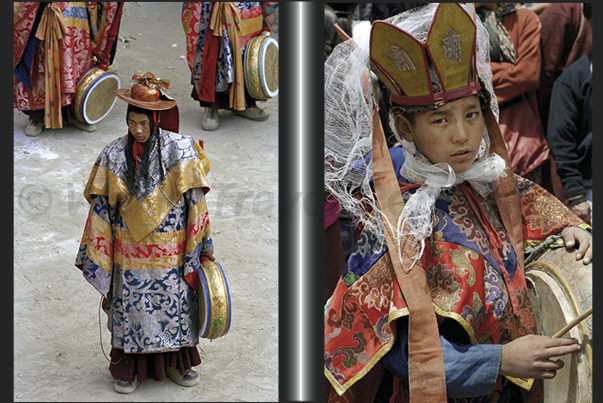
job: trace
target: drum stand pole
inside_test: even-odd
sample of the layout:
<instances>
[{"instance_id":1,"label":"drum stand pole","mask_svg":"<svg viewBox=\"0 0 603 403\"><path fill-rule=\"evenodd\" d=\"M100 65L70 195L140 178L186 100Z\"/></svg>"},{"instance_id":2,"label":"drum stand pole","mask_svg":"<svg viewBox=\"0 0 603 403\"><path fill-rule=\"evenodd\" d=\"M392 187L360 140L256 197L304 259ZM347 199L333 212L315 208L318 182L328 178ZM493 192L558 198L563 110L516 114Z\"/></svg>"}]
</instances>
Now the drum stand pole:
<instances>
[{"instance_id":1,"label":"drum stand pole","mask_svg":"<svg viewBox=\"0 0 603 403\"><path fill-rule=\"evenodd\" d=\"M552 336L552 338L559 338L569 331L570 330L575 326L586 318L591 314L592 314L592 307L591 307L585 311L580 315L573 320Z\"/></svg>"}]
</instances>

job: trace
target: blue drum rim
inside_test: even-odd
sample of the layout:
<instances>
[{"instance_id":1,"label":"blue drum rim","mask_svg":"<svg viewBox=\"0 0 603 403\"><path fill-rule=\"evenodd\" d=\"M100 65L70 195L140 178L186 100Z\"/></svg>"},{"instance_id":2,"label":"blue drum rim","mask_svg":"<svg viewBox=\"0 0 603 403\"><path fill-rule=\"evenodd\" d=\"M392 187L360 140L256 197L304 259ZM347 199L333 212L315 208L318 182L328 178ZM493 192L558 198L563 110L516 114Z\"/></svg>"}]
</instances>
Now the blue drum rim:
<instances>
[{"instance_id":1,"label":"blue drum rim","mask_svg":"<svg viewBox=\"0 0 603 403\"><path fill-rule=\"evenodd\" d=\"M98 67L97 65L93 65L93 66L89 68L80 75L76 81L76 87L84 76L91 70Z\"/></svg>"},{"instance_id":2,"label":"blue drum rim","mask_svg":"<svg viewBox=\"0 0 603 403\"><path fill-rule=\"evenodd\" d=\"M96 124L107 116L110 112L114 106L117 99L116 96L105 114L95 121L89 120L87 115L85 112L85 107L87 103L87 99L90 92L95 86L99 81L103 81L108 78L115 77L117 80L117 87L119 88L121 83L119 77L116 73L112 72L107 72L96 79L95 79L86 91L83 97L80 111L82 116L87 121L84 123L92 124ZM87 72L96 67L94 66L86 71ZM85 75L84 72L78 81Z\"/></svg>"},{"instance_id":3,"label":"blue drum rim","mask_svg":"<svg viewBox=\"0 0 603 403\"><path fill-rule=\"evenodd\" d=\"M205 300L206 304L205 305L206 309L205 316L205 323L201 324L200 322L199 334L202 338L206 337L209 331L211 314L207 314L211 312L211 304L209 298L209 291L206 280L204 272L200 268L196 270L200 273L199 277L201 280L204 292ZM197 296L199 299L200 295L197 291Z\"/></svg>"},{"instance_id":4,"label":"blue drum rim","mask_svg":"<svg viewBox=\"0 0 603 403\"><path fill-rule=\"evenodd\" d=\"M262 43L260 51L260 65L264 67L264 61L267 48L270 43L274 43L278 51L279 48L277 42L273 37L268 37L268 40L266 40ZM261 69L261 78L260 83L264 92L268 97L268 98L272 98L278 95L278 87L273 94L267 87L266 82L265 69Z\"/></svg>"},{"instance_id":5,"label":"blue drum rim","mask_svg":"<svg viewBox=\"0 0 603 403\"><path fill-rule=\"evenodd\" d=\"M268 43L274 42L278 51L278 43L275 39L268 35L264 35L263 42L260 48L260 65L263 66L266 49ZM269 99L277 95L278 95L278 88L271 97L271 93L268 89L265 84L266 78L264 68L261 72L261 77L260 84L262 87L262 89ZM243 64L243 76L246 77L247 75L247 68L248 50L251 40L250 40L245 47L244 57ZM245 81L245 87L248 93L250 92L247 80L243 80ZM257 38L255 37L251 39Z\"/></svg>"},{"instance_id":6,"label":"blue drum rim","mask_svg":"<svg viewBox=\"0 0 603 403\"><path fill-rule=\"evenodd\" d=\"M231 323L232 311L231 299L229 286L224 272L221 266L218 262L215 262L221 271L222 277L224 279L224 283L226 288L226 292L228 297L228 324L226 329L225 334L229 331Z\"/></svg>"}]
</instances>

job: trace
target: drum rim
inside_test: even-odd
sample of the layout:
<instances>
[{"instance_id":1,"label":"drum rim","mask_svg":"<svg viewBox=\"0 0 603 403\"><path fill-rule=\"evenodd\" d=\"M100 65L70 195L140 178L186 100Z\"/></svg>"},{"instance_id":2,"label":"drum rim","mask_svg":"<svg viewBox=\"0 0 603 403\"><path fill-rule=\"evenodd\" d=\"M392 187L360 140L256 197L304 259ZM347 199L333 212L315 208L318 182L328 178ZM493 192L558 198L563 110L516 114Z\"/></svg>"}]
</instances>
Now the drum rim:
<instances>
[{"instance_id":1,"label":"drum rim","mask_svg":"<svg viewBox=\"0 0 603 403\"><path fill-rule=\"evenodd\" d=\"M562 273L548 262L540 261L537 260L527 265L525 269L525 274L526 282L534 283L534 276L542 276L543 274L551 278L558 287L561 288L573 312L574 318L583 312L570 286L565 279ZM583 353L586 357L590 376L590 384L592 388L592 362L593 358L592 353L592 348L590 340L588 336L588 330L584 321L577 325L582 335L583 340L580 340L581 343L585 343L584 338L586 338L586 345L583 349Z\"/></svg>"},{"instance_id":2,"label":"drum rim","mask_svg":"<svg viewBox=\"0 0 603 403\"><path fill-rule=\"evenodd\" d=\"M260 67L263 61L263 56L265 53L265 48L264 44L274 42L278 50L278 42L271 36L262 34L255 37L251 38L245 47L243 65L243 72L245 87L250 95L255 99L264 101L270 99L278 94L278 87L273 96L269 95L273 92L268 91L264 84L265 80L265 75L264 71L260 71L260 76L259 83L260 89L263 93L260 95L254 93L257 92L248 85L247 74L249 70L248 66L249 54L249 49L257 43L259 43L259 55Z\"/></svg>"},{"instance_id":3,"label":"drum rim","mask_svg":"<svg viewBox=\"0 0 603 403\"><path fill-rule=\"evenodd\" d=\"M278 43L275 39L271 37L267 37L267 39L262 41L260 52L260 66L264 66L264 61L267 50L269 44L274 43L278 52L279 46L278 48ZM261 72L261 77L260 84L264 92L268 98L272 98L278 95L279 88L277 87L275 91L270 91L266 84L266 80L265 69L261 69L260 74Z\"/></svg>"},{"instance_id":4,"label":"drum rim","mask_svg":"<svg viewBox=\"0 0 603 403\"><path fill-rule=\"evenodd\" d=\"M110 113L116 102L117 98L115 96L111 105L105 113L99 118L95 120L89 119L86 112L86 107L88 100L88 95L90 91L103 81L107 79L114 78L116 79L118 89L121 84L119 77L116 73L112 72L107 72L100 76L92 82L90 86L86 90L84 95L83 95L80 109L81 115L84 119L86 123L91 124L95 124L103 119Z\"/></svg>"},{"instance_id":5,"label":"drum rim","mask_svg":"<svg viewBox=\"0 0 603 403\"><path fill-rule=\"evenodd\" d=\"M253 96L254 95L252 90L250 89L247 78L248 68L249 50L252 45L255 41L256 38L260 38L258 37L251 38L245 47L244 57L243 64L243 74L245 87L248 93L252 95Z\"/></svg>"},{"instance_id":6,"label":"drum rim","mask_svg":"<svg viewBox=\"0 0 603 403\"><path fill-rule=\"evenodd\" d=\"M230 291L226 277L220 264L214 261L205 261L198 270L203 282L206 299L206 311L209 315L206 313L205 328L202 333L200 330L200 337L204 338L213 339L223 336L229 332L231 324L232 314ZM213 311L211 308L211 302L213 298L212 290L211 290L207 281L207 275L206 270L212 270L212 275L216 276L220 275L222 280L223 289L226 293L228 302L227 309L227 322L223 331L214 334L211 330L211 325L213 321ZM206 267L213 264L219 269L217 270L213 267Z\"/></svg>"},{"instance_id":7,"label":"drum rim","mask_svg":"<svg viewBox=\"0 0 603 403\"><path fill-rule=\"evenodd\" d=\"M554 278L554 279L559 285L570 299L572 307L574 310L576 315L580 315L582 310L572 291L570 286L565 279L562 273L553 266L546 262L538 261L534 261L527 265L525 271L527 277L530 271L537 270L545 273Z\"/></svg>"},{"instance_id":8,"label":"drum rim","mask_svg":"<svg viewBox=\"0 0 603 403\"><path fill-rule=\"evenodd\" d=\"M206 308L204 317L205 319L203 324L199 323L199 333L200 337L205 338L207 335L210 327L209 325L211 322L211 303L209 289L207 283L206 276L203 270L202 271L200 267L198 271L199 273L199 277L201 281L204 291L203 295L205 298L205 306ZM201 297L200 296L199 292L197 292L197 298Z\"/></svg>"},{"instance_id":9,"label":"drum rim","mask_svg":"<svg viewBox=\"0 0 603 403\"><path fill-rule=\"evenodd\" d=\"M228 297L228 323L225 331L224 334L226 334L230 329L232 314L232 309L230 291L227 279L226 278L225 274L219 262L214 262L218 267L219 268L222 275L222 277L224 281L224 285L227 297Z\"/></svg>"},{"instance_id":10,"label":"drum rim","mask_svg":"<svg viewBox=\"0 0 603 403\"><path fill-rule=\"evenodd\" d=\"M548 401L547 396L559 392L558 388L568 393L571 398L567 401L577 402L590 401L592 400L583 400L585 391L592 390L592 351L591 344L584 323L580 323L576 328L570 330L564 337L576 337L582 345L581 358L574 356L564 359L566 366L562 369L565 372L563 377L556 377L550 380L544 380L543 384L545 395L545 401ZM540 292L552 293L558 297L556 302L559 306L563 319L567 321L569 320L568 316L573 316L573 312L568 315L565 310L564 306L573 311L573 305L568 295L557 296L557 292L564 293L562 287L555 277L545 270L532 270L529 276L526 277L526 284L531 284L536 298L539 299ZM541 328L538 324L539 334L545 334ZM538 283L543 284L544 289L536 287ZM557 382L563 382L560 386L552 385ZM572 364L569 366L567 360L571 360ZM572 387L571 382L578 386ZM546 314L541 311L541 316ZM578 382L574 379L578 376Z\"/></svg>"},{"instance_id":11,"label":"drum rim","mask_svg":"<svg viewBox=\"0 0 603 403\"><path fill-rule=\"evenodd\" d=\"M85 77L87 73L94 69L98 69L101 70L97 65L93 65L81 74L76 81L76 88L77 86L81 80Z\"/></svg>"}]
</instances>

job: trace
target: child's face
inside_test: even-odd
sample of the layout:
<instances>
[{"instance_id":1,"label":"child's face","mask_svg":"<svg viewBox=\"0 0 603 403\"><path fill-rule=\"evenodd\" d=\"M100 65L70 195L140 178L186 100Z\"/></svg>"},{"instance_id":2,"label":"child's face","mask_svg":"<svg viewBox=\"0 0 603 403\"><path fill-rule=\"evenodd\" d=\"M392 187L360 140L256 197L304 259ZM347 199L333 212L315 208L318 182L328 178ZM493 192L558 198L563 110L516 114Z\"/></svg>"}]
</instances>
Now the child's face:
<instances>
[{"instance_id":1,"label":"child's face","mask_svg":"<svg viewBox=\"0 0 603 403\"><path fill-rule=\"evenodd\" d=\"M433 163L448 163L453 169L455 173L462 173L469 169L475 160L479 150L485 127L480 102L477 96L470 96L449 102L437 109L414 113L414 124L405 116L397 115L395 119L396 127L401 135L408 141L414 142L418 150Z\"/></svg>"}]
</instances>

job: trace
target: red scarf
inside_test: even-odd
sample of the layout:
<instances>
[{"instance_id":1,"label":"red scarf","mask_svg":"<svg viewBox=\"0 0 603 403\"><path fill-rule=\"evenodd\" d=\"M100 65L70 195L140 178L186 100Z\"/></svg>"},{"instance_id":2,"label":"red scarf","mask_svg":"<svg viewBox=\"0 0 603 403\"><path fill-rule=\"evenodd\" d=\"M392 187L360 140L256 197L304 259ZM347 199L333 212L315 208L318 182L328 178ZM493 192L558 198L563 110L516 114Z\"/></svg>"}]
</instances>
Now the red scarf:
<instances>
[{"instance_id":1,"label":"red scarf","mask_svg":"<svg viewBox=\"0 0 603 403\"><path fill-rule=\"evenodd\" d=\"M137 171L138 165L138 161L140 158L141 162L144 156L144 149L142 144L135 140L133 144L132 150L133 152L133 156L136 162L135 171Z\"/></svg>"}]
</instances>

